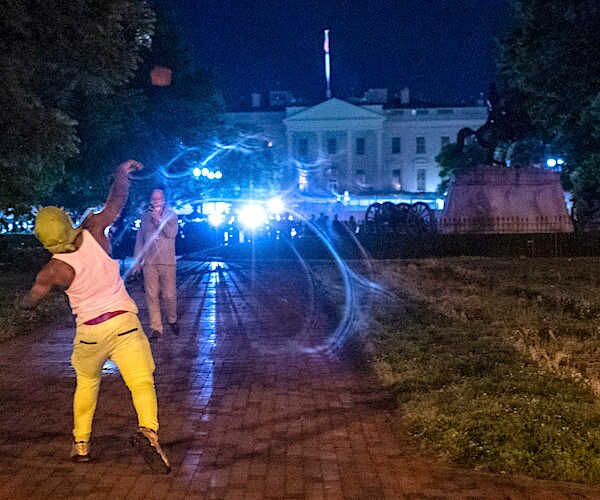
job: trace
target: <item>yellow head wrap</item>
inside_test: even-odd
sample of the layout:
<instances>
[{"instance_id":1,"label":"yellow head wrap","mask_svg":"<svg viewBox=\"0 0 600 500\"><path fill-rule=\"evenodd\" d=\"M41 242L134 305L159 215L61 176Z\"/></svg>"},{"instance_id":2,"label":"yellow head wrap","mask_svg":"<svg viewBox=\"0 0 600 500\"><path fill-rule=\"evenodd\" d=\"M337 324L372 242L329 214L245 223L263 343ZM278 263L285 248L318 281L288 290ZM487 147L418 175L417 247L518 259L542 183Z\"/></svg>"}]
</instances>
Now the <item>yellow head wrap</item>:
<instances>
[{"instance_id":1,"label":"yellow head wrap","mask_svg":"<svg viewBox=\"0 0 600 500\"><path fill-rule=\"evenodd\" d=\"M67 212L60 208L53 206L47 206L39 210L36 216L34 229L34 233L46 249L53 253L62 253L72 251L76 249L73 243L75 239L81 231L81 227L75 228L71 218Z\"/></svg>"}]
</instances>

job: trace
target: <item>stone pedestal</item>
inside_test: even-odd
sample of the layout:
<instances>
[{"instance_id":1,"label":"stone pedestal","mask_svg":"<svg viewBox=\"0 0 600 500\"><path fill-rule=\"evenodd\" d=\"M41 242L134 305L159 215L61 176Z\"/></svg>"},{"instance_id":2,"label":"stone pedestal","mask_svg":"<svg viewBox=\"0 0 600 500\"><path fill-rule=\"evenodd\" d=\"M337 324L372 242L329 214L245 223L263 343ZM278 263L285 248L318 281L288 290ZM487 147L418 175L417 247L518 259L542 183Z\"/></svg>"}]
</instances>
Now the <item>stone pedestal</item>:
<instances>
[{"instance_id":1,"label":"stone pedestal","mask_svg":"<svg viewBox=\"0 0 600 500\"><path fill-rule=\"evenodd\" d=\"M479 166L470 172L456 175L449 186L444 208L440 222L440 232L444 234L477 233L573 233L573 225L566 206L565 196L558 173L533 167L513 168L486 165Z\"/></svg>"}]
</instances>

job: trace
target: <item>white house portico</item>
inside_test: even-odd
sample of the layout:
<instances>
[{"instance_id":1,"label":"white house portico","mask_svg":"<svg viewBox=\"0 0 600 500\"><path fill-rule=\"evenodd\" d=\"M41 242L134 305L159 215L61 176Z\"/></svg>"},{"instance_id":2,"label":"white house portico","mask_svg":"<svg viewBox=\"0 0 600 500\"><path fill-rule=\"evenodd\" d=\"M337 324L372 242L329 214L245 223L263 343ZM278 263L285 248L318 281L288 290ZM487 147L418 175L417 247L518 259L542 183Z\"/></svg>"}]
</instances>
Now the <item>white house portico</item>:
<instances>
[{"instance_id":1,"label":"white house portico","mask_svg":"<svg viewBox=\"0 0 600 500\"><path fill-rule=\"evenodd\" d=\"M333 98L311 108L287 108L284 121L292 158L296 159L295 165L299 165L299 186L301 190L316 186L337 191L359 191L369 187L380 188L383 167L382 146L385 117L381 112L353 105L338 99ZM303 164L309 167L313 165L323 167L314 169L302 169ZM358 177L356 172L362 172Z\"/></svg>"},{"instance_id":2,"label":"white house portico","mask_svg":"<svg viewBox=\"0 0 600 500\"><path fill-rule=\"evenodd\" d=\"M258 107L247 112L231 112L226 115L229 124L250 124L263 131L265 138L273 148L275 158L284 168L286 181L301 192L330 192L333 197L346 193L346 198L362 199L366 202L387 199L410 202L416 199L433 200L440 181L435 158L447 142L455 142L458 131L464 127L479 128L487 119L487 108L482 106L460 107L416 105L404 100L395 107L384 104L353 104L335 97L314 106L289 106L279 110L263 110Z\"/></svg>"}]
</instances>

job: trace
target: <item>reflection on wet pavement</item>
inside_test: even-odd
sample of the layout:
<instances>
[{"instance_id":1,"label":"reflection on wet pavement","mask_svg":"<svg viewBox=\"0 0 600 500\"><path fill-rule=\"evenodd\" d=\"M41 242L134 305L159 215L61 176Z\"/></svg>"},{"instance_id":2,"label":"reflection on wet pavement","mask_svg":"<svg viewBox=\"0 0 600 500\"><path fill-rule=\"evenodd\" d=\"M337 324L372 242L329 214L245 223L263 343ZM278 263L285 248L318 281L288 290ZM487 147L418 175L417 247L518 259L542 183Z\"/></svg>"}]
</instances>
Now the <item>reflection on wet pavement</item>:
<instances>
[{"instance_id":1,"label":"reflection on wet pavement","mask_svg":"<svg viewBox=\"0 0 600 500\"><path fill-rule=\"evenodd\" d=\"M130 395L112 362L105 365L94 425L92 448L95 460L83 466L68 462L74 373L69 363L73 332L71 327L23 336L0 346L0 498L185 498L361 498L567 498L600 498L596 489L462 471L439 464L419 454L405 430L394 428L390 411L394 404L384 390L374 388L367 372L355 370L342 355L344 342L356 333L351 320L367 299L357 295L345 305L357 309L351 314L331 304L315 278L329 264L313 264L311 269L293 262L271 263L179 262L178 288L181 334L176 338L168 332L152 346L156 364L155 379L159 399L160 439L174 466L170 476L153 476L126 443L137 426ZM142 286L138 281L130 289L140 308L141 324L148 325Z\"/></svg>"}]
</instances>

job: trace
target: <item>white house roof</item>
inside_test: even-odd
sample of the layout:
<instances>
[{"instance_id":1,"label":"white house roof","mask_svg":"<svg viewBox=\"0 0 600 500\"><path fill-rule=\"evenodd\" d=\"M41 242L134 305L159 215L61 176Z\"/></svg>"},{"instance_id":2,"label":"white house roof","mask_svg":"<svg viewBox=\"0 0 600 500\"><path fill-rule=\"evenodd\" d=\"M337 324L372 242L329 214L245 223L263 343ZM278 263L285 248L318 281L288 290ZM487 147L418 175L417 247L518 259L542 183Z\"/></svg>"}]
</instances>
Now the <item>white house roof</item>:
<instances>
[{"instance_id":1,"label":"white house roof","mask_svg":"<svg viewBox=\"0 0 600 500\"><path fill-rule=\"evenodd\" d=\"M381 122L385 120L383 113L379 113L373 110L364 108L336 98L332 98L314 106L308 108L304 108L288 116L285 120L286 123L291 123L307 121L329 121L352 120L371 120Z\"/></svg>"}]
</instances>

